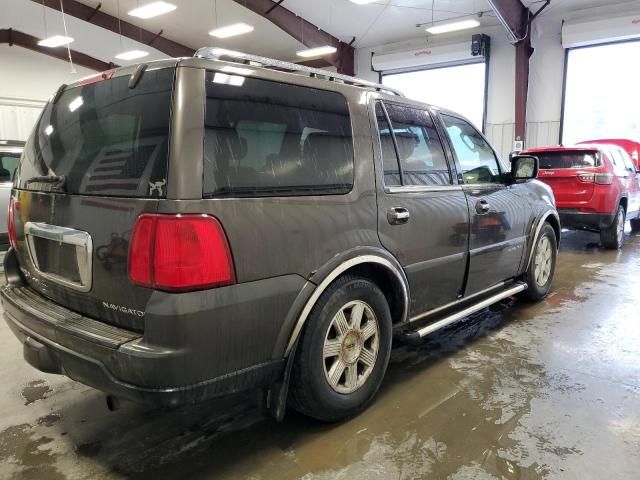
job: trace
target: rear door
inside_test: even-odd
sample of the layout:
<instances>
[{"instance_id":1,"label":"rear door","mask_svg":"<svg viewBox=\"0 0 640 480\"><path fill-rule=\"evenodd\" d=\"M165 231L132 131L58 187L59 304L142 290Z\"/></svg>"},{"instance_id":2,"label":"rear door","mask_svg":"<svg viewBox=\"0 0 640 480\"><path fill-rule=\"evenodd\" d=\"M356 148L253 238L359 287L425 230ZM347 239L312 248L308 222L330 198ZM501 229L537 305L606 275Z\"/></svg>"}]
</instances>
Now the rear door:
<instances>
[{"instance_id":1,"label":"rear door","mask_svg":"<svg viewBox=\"0 0 640 480\"><path fill-rule=\"evenodd\" d=\"M462 294L469 237L469 215L464 193L452 174L442 143L429 112L423 109L394 103L376 102L375 107L378 165L382 165L382 172L378 176L378 229L382 244L395 255L405 270L409 281L412 302L411 315L417 315L455 300Z\"/></svg>"},{"instance_id":2,"label":"rear door","mask_svg":"<svg viewBox=\"0 0 640 480\"><path fill-rule=\"evenodd\" d=\"M628 199L627 218L634 218L637 216L636 212L640 211L640 179L636 171L634 164L628 154L622 148L614 148L612 152L620 166L619 173L623 181L623 183L628 193Z\"/></svg>"},{"instance_id":3,"label":"rear door","mask_svg":"<svg viewBox=\"0 0 640 480\"><path fill-rule=\"evenodd\" d=\"M130 283L127 272L127 257L131 230L136 219L142 212L156 212L159 198L166 197L168 147L175 68L147 68L136 87L129 88L129 74L110 77L109 73L93 78L81 85L66 89L56 101L47 105L27 144L17 175L17 188L13 193L20 266L29 285L48 298L75 311L106 322L142 331L146 304L152 292Z\"/></svg>"},{"instance_id":4,"label":"rear door","mask_svg":"<svg viewBox=\"0 0 640 480\"><path fill-rule=\"evenodd\" d=\"M494 151L481 134L467 120L448 114L441 114L464 186L470 217L470 231L469 248L470 254L468 278L464 295L471 295L482 291L517 275L521 259L526 245L525 226L529 218L528 203L513 186L505 184L505 173Z\"/></svg>"}]
</instances>

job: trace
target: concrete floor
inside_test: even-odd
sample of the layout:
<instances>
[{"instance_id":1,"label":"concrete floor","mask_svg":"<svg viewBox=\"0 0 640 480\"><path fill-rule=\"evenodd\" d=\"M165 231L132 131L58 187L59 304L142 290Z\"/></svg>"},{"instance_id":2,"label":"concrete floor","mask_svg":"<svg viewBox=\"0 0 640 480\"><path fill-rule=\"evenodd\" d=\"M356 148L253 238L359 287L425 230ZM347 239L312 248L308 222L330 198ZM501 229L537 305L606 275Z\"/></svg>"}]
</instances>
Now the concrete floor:
<instances>
[{"instance_id":1,"label":"concrete floor","mask_svg":"<svg viewBox=\"0 0 640 480\"><path fill-rule=\"evenodd\" d=\"M130 403L114 414L106 410L103 394L61 377L43 374L23 363L20 346L2 321L0 325L0 413L0 477L38 479L135 478L324 479L505 478L638 479L640 470L640 299L640 236L630 236L622 252L601 250L593 233L565 232L553 294L541 305L507 301L434 335L420 347L395 347L385 382L374 404L363 415L342 424L323 425L291 412L280 426L263 417L245 395L176 411L151 411Z\"/></svg>"}]
</instances>

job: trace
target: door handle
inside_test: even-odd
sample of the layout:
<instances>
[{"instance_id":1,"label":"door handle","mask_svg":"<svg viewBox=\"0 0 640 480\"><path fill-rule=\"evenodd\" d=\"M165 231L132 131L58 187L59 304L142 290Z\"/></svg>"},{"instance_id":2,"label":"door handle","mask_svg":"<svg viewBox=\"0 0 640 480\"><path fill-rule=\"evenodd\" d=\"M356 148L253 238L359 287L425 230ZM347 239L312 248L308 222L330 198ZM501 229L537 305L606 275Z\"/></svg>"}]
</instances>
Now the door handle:
<instances>
[{"instance_id":1,"label":"door handle","mask_svg":"<svg viewBox=\"0 0 640 480\"><path fill-rule=\"evenodd\" d=\"M394 225L399 225L408 223L409 219L410 219L410 215L409 211L405 208L401 207L391 207L387 213L387 217L389 224Z\"/></svg>"},{"instance_id":2,"label":"door handle","mask_svg":"<svg viewBox=\"0 0 640 480\"><path fill-rule=\"evenodd\" d=\"M485 214L489 213L490 209L490 204L485 200L483 199L478 201L475 205L476 212L479 214Z\"/></svg>"}]
</instances>

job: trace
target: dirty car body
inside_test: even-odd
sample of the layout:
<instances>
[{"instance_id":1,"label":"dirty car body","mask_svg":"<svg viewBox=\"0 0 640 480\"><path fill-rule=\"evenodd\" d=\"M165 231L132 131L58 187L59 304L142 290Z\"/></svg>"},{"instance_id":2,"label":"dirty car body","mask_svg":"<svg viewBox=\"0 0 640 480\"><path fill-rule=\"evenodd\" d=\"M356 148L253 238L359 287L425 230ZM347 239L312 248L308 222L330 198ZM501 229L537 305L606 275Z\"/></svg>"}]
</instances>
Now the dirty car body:
<instances>
[{"instance_id":1,"label":"dirty car body","mask_svg":"<svg viewBox=\"0 0 640 480\"><path fill-rule=\"evenodd\" d=\"M378 285L388 305L395 337L415 335L416 329L436 323L441 312L459 311L518 283L531 265L535 240L545 223L560 233L551 189L537 181L514 182L491 148L486 146L490 166L465 168L450 132L474 128L462 117L368 85L342 82L215 58L193 58L149 63L143 67L124 67L66 87L47 106L27 145L12 195L13 246L4 264L8 281L1 294L7 323L24 345L25 359L39 370L63 374L115 396L161 405L180 405L248 389L269 389L286 383L296 349L326 291L346 274L356 274ZM412 151L437 149L442 170L429 172L398 166L406 142ZM417 143L411 116L427 121L432 143ZM480 133L471 129L467 135L485 143ZM183 257L178 268L172 263L177 250ZM392 136L387 122L400 122Z\"/></svg>"}]
</instances>

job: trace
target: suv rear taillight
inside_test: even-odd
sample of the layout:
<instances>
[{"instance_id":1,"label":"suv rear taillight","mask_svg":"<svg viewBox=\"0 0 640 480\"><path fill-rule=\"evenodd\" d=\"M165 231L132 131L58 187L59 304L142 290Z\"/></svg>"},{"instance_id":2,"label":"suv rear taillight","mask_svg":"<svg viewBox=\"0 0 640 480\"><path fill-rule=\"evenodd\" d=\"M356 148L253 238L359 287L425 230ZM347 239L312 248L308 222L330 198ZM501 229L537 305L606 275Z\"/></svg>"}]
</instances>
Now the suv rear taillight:
<instances>
[{"instance_id":1,"label":"suv rear taillight","mask_svg":"<svg viewBox=\"0 0 640 480\"><path fill-rule=\"evenodd\" d=\"M217 219L207 215L190 215L143 214L139 216L134 226L129 252L128 265L129 277L133 283L153 289L172 291L188 291L216 287L235 283L235 278L232 259L225 232Z\"/></svg>"},{"instance_id":2,"label":"suv rear taillight","mask_svg":"<svg viewBox=\"0 0 640 480\"><path fill-rule=\"evenodd\" d=\"M7 229L9 242L11 247L17 248L17 238L15 226L15 210L19 209L19 203L15 201L14 197L12 195L9 201L8 218L8 222Z\"/></svg>"},{"instance_id":3,"label":"suv rear taillight","mask_svg":"<svg viewBox=\"0 0 640 480\"><path fill-rule=\"evenodd\" d=\"M613 180L613 175L609 173L604 173L600 174L595 174L594 180L596 184L601 184L605 185L612 184Z\"/></svg>"}]
</instances>

